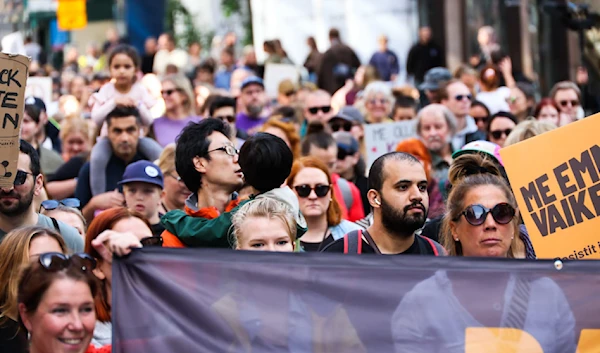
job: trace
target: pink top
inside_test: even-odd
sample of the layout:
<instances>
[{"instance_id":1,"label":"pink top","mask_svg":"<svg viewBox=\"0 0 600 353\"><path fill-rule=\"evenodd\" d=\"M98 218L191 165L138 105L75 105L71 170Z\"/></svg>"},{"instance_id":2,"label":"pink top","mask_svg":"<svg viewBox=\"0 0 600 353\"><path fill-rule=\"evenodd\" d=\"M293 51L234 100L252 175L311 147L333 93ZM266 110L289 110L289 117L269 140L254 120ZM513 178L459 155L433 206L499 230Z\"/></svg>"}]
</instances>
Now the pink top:
<instances>
[{"instance_id":1,"label":"pink top","mask_svg":"<svg viewBox=\"0 0 600 353\"><path fill-rule=\"evenodd\" d=\"M116 107L115 98L128 97L135 101L140 112L141 120L143 125L148 126L152 123L153 119L150 110L156 102L149 92L141 83L137 82L133 84L130 90L127 94L123 94L117 91L113 83L111 81L103 86L99 91L91 96L88 103L92 107L91 118L97 125L101 125L104 123L106 116Z\"/></svg>"}]
</instances>

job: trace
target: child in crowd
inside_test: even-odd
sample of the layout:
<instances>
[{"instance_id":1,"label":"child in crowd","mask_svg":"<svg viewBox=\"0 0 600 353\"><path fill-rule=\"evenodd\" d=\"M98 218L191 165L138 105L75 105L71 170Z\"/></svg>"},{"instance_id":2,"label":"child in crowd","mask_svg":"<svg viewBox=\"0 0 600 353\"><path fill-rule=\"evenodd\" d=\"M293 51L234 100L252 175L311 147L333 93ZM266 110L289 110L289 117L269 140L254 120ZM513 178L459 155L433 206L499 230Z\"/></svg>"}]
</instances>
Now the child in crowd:
<instances>
[{"instance_id":1,"label":"child in crowd","mask_svg":"<svg viewBox=\"0 0 600 353\"><path fill-rule=\"evenodd\" d=\"M281 187L290 173L293 161L293 154L283 140L273 135L266 133L258 133L247 140L242 147L239 156L239 163L244 173L245 181L251 191L252 196L247 200L241 201L237 207L228 212L221 214L208 215L204 218L187 216L184 211L176 210L170 212L163 217L162 222L166 230L163 234L164 245L199 247L231 247L232 218L239 209L249 202L265 198L269 198L286 205L295 219L296 234L297 238L305 233L307 228L306 221L301 213L296 195L288 186ZM174 242L171 242L172 238L176 238ZM174 234L178 234L177 238Z\"/></svg>"},{"instance_id":2,"label":"child in crowd","mask_svg":"<svg viewBox=\"0 0 600 353\"><path fill-rule=\"evenodd\" d=\"M112 50L108 58L109 71L111 76L111 81L100 88L98 92L91 96L88 104L92 107L91 118L98 127L102 127L103 135L106 129L104 125L106 116L118 105L133 106L139 109L142 125L147 128L152 122L151 108L155 105L155 101L145 87L136 81L136 75L139 70L140 59L135 48L128 45L119 45ZM96 176L91 186L92 194L97 195L105 191L105 175L104 171L112 154L110 143L106 138L100 138L92 149L90 161L90 174ZM149 138L140 138L138 147L141 154L147 155L160 154L154 150L160 147Z\"/></svg>"},{"instance_id":3,"label":"child in crowd","mask_svg":"<svg viewBox=\"0 0 600 353\"><path fill-rule=\"evenodd\" d=\"M142 214L148 220L151 225L151 229L154 236L160 236L165 229L160 222L159 208L161 203L161 196L164 186L164 178L160 169L151 162L145 160L141 160L130 164L126 167L122 180L118 184L123 186L123 192L127 208L132 211L136 211Z\"/></svg>"}]
</instances>

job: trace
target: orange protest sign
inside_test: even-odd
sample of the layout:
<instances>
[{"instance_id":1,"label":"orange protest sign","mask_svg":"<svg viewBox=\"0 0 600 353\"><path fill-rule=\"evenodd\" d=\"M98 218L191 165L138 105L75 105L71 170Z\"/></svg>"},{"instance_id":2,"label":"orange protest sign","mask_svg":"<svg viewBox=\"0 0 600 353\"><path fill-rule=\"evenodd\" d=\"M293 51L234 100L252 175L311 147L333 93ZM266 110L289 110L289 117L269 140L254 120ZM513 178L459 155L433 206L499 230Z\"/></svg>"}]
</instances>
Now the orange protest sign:
<instances>
[{"instance_id":1,"label":"orange protest sign","mask_svg":"<svg viewBox=\"0 0 600 353\"><path fill-rule=\"evenodd\" d=\"M581 259L600 259L600 253L600 158L600 148L598 139L594 132L600 130L600 113L585 119L546 133L500 150L509 179L538 258Z\"/></svg>"},{"instance_id":2,"label":"orange protest sign","mask_svg":"<svg viewBox=\"0 0 600 353\"><path fill-rule=\"evenodd\" d=\"M17 163L19 156L19 141L21 122L23 117L26 83L27 85L28 72L30 61L28 57L21 55L16 55L0 53L0 115L1 119L0 130L0 187L7 188L12 186L17 173Z\"/></svg>"},{"instance_id":3,"label":"orange protest sign","mask_svg":"<svg viewBox=\"0 0 600 353\"><path fill-rule=\"evenodd\" d=\"M87 23L86 0L58 0L57 14L58 26L60 30L68 30L81 29L86 27Z\"/></svg>"}]
</instances>

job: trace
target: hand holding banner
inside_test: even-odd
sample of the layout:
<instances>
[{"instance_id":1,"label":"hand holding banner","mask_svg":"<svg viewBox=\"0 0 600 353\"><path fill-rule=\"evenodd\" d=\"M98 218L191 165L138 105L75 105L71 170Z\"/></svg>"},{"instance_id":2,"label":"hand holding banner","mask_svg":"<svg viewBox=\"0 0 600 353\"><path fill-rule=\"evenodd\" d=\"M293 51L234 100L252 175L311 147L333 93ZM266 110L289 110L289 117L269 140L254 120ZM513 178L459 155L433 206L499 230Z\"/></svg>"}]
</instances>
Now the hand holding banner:
<instances>
[{"instance_id":1,"label":"hand holding banner","mask_svg":"<svg viewBox=\"0 0 600 353\"><path fill-rule=\"evenodd\" d=\"M15 179L19 154L19 147L20 127L24 109L24 95L28 76L29 58L25 56L0 53L0 117L1 121L0 128L0 187L11 187Z\"/></svg>"}]
</instances>

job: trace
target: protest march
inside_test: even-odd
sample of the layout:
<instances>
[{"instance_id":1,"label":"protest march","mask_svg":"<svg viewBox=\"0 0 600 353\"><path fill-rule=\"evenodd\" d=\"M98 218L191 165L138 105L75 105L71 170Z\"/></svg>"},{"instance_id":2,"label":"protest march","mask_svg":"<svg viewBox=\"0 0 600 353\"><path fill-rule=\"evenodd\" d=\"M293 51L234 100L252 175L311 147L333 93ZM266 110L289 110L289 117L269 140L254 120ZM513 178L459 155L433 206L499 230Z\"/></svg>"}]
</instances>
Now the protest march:
<instances>
[{"instance_id":1,"label":"protest march","mask_svg":"<svg viewBox=\"0 0 600 353\"><path fill-rule=\"evenodd\" d=\"M0 353L309 352L584 353L600 353L600 154L600 20L600 1L332 0L297 2L285 0L155 0L99 0L6 1L0 6L0 240Z\"/></svg>"}]
</instances>

